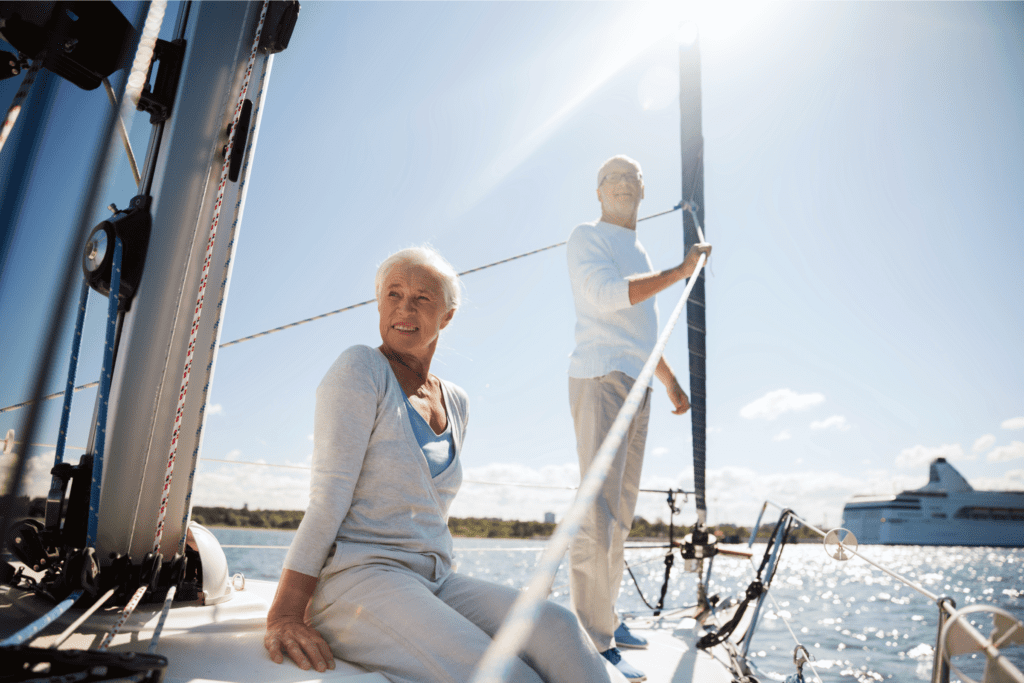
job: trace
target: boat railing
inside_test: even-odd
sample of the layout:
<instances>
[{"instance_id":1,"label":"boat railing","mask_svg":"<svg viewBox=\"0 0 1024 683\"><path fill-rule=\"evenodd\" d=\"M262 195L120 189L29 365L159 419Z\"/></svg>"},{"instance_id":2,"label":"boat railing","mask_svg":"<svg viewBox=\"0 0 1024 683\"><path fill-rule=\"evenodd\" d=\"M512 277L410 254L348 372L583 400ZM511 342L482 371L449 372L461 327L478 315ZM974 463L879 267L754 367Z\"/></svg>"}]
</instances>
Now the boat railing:
<instances>
[{"instance_id":1,"label":"boat railing","mask_svg":"<svg viewBox=\"0 0 1024 683\"><path fill-rule=\"evenodd\" d=\"M938 620L931 678L931 683L950 683L951 657L971 653L984 652L986 656L985 681L1024 683L1024 674L1000 652L1000 648L1011 644L1024 645L1024 626L1008 612L992 606L973 605L958 609L952 597L933 593L919 584L879 563L859 551L855 537L845 529L835 529L827 532L810 523L791 509L770 500L765 500L750 535L748 546L752 546L758 534L764 515L770 505L781 512L773 536L774 543L767 564L767 575L772 576L778 565L788 520L792 520L820 536L827 548L834 545L835 551L829 553L836 559L841 561L856 557L922 595L938 607ZM992 612L996 627L990 638L978 631L966 618L967 614L982 610ZM746 655L755 631L761 606L765 596L769 595L767 590L758 599L751 624L742 641L742 653ZM973 683L972 679L953 667L962 680Z\"/></svg>"}]
</instances>

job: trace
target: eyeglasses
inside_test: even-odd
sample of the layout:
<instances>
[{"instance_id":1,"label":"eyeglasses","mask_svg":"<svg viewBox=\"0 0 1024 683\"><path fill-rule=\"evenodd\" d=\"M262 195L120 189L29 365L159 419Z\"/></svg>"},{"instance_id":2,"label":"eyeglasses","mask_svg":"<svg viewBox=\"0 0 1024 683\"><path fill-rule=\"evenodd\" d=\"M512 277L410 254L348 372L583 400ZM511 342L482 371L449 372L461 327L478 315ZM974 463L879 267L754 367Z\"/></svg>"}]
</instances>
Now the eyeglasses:
<instances>
[{"instance_id":1,"label":"eyeglasses","mask_svg":"<svg viewBox=\"0 0 1024 683\"><path fill-rule=\"evenodd\" d=\"M616 184L623 180L635 185L640 184L641 180L640 174L635 173L610 173L603 178L600 184L604 184L605 182L609 182L612 184Z\"/></svg>"}]
</instances>

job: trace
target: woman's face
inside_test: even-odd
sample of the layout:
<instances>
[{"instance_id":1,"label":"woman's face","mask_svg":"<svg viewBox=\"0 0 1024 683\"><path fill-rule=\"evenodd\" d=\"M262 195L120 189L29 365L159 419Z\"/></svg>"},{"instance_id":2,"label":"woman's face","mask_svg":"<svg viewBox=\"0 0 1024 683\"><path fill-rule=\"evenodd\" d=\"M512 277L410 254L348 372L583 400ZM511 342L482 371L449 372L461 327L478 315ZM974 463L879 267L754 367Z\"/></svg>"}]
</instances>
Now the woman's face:
<instances>
[{"instance_id":1,"label":"woman's face","mask_svg":"<svg viewBox=\"0 0 1024 683\"><path fill-rule=\"evenodd\" d=\"M415 354L432 353L441 329L447 326L454 314L454 310L447 310L441 283L433 271L421 265L401 264L392 268L385 279L378 305L381 338L386 346L398 352Z\"/></svg>"}]
</instances>

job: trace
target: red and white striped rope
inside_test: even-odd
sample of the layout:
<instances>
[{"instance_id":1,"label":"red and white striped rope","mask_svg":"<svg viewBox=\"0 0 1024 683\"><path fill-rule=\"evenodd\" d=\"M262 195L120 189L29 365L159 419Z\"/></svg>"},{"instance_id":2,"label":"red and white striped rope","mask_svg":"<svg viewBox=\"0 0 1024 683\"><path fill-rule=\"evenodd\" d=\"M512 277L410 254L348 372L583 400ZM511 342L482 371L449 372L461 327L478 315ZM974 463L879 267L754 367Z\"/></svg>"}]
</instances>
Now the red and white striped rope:
<instances>
[{"instance_id":1,"label":"red and white striped rope","mask_svg":"<svg viewBox=\"0 0 1024 683\"><path fill-rule=\"evenodd\" d=\"M273 63L273 53L264 61L253 106L250 128L246 137L247 147L243 159L232 223L228 235L228 245L224 268L224 273L219 290L219 298L214 314L214 332L209 351L210 359L205 370L205 380L200 399L200 412L192 456L181 528L187 528L191 509L190 504L198 461L199 448L205 423L205 413L215 362L220 344L221 329L220 325L229 288L245 198L247 194L250 166L257 140L267 82ZM178 553L184 553L186 534L182 533L178 547Z\"/></svg>"},{"instance_id":2,"label":"red and white striped rope","mask_svg":"<svg viewBox=\"0 0 1024 683\"><path fill-rule=\"evenodd\" d=\"M22 108L24 102L27 98L35 81L36 76L42 65L42 59L35 59L32 63L25 76L9 108L4 121L0 130L0 149L1 151L9 135L13 128Z\"/></svg>"},{"instance_id":3,"label":"red and white striped rope","mask_svg":"<svg viewBox=\"0 0 1024 683\"><path fill-rule=\"evenodd\" d=\"M118 633L139 603L146 591L148 586L143 585L138 588L123 610L120 617L111 630L104 638L98 649L100 651L105 651L111 643L113 639Z\"/></svg>"},{"instance_id":4,"label":"red and white striped rope","mask_svg":"<svg viewBox=\"0 0 1024 683\"><path fill-rule=\"evenodd\" d=\"M154 552L159 554L166 515L167 504L172 480L191 368L203 306L206 288L228 175L234 135L230 135L228 140L217 193L198 293L188 345L177 406L161 502L158 514L154 545ZM252 47L232 120L232 133L237 127L240 114L247 92L266 16L269 0L264 0Z\"/></svg>"}]
</instances>

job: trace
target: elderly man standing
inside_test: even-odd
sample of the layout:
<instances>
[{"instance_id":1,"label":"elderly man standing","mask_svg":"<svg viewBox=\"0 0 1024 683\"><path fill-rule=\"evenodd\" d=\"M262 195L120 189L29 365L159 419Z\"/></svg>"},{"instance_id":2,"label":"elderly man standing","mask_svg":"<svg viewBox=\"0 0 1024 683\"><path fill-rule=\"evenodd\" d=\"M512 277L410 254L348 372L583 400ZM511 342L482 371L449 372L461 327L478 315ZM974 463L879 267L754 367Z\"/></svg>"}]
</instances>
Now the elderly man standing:
<instances>
[{"instance_id":1,"label":"elderly man standing","mask_svg":"<svg viewBox=\"0 0 1024 683\"><path fill-rule=\"evenodd\" d=\"M700 254L710 254L711 246L705 243L694 245L680 265L656 273L636 233L637 214L645 192L640 164L623 154L609 159L598 170L597 196L602 208L601 220L576 226L567 243L568 266L576 313L575 342L569 369L569 397L575 428L581 474L585 474L654 346L658 331L658 315L654 295L693 274ZM631 527L638 493L650 408L649 387L621 445L594 507L589 512L570 550L572 607L599 651L631 681L644 681L646 676L623 660L618 647L647 647L646 641L630 633L614 611L623 572L623 545ZM689 400L668 363L662 357L654 374L664 385L677 416L689 410Z\"/></svg>"}]
</instances>

